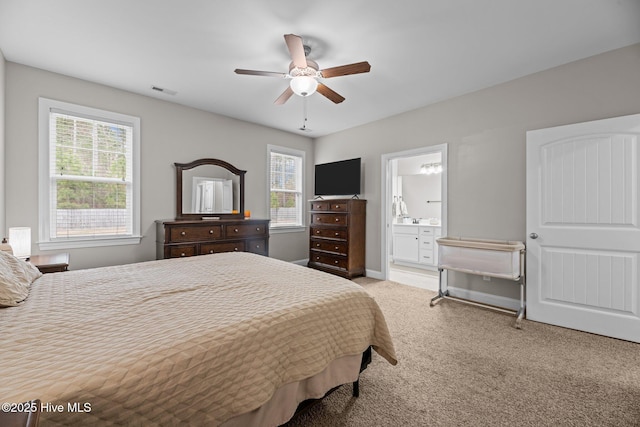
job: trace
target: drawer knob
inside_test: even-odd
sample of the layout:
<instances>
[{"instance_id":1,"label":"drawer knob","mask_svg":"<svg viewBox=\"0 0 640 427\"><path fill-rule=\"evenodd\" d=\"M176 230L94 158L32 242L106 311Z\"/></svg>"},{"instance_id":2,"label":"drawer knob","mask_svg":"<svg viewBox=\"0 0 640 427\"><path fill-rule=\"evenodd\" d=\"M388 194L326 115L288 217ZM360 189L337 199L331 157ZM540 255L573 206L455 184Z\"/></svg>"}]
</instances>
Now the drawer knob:
<instances>
[{"instance_id":1,"label":"drawer knob","mask_svg":"<svg viewBox=\"0 0 640 427\"><path fill-rule=\"evenodd\" d=\"M335 205L335 207L337 210L340 206L339 205Z\"/></svg>"},{"instance_id":2,"label":"drawer knob","mask_svg":"<svg viewBox=\"0 0 640 427\"><path fill-rule=\"evenodd\" d=\"M209 230L209 234L213 234L214 233L213 230Z\"/></svg>"},{"instance_id":3,"label":"drawer knob","mask_svg":"<svg viewBox=\"0 0 640 427\"><path fill-rule=\"evenodd\" d=\"M212 250L210 250L209 253L212 254L215 252Z\"/></svg>"},{"instance_id":4,"label":"drawer knob","mask_svg":"<svg viewBox=\"0 0 640 427\"><path fill-rule=\"evenodd\" d=\"M320 247L320 244L318 243L316 243L316 247Z\"/></svg>"},{"instance_id":5,"label":"drawer knob","mask_svg":"<svg viewBox=\"0 0 640 427\"><path fill-rule=\"evenodd\" d=\"M260 249L260 245L256 245L256 249Z\"/></svg>"},{"instance_id":6,"label":"drawer knob","mask_svg":"<svg viewBox=\"0 0 640 427\"><path fill-rule=\"evenodd\" d=\"M185 230L184 232L183 230L180 234L182 235L180 236L185 236L186 234Z\"/></svg>"},{"instance_id":7,"label":"drawer knob","mask_svg":"<svg viewBox=\"0 0 640 427\"><path fill-rule=\"evenodd\" d=\"M320 230L318 230L317 229L316 234L320 234Z\"/></svg>"},{"instance_id":8,"label":"drawer knob","mask_svg":"<svg viewBox=\"0 0 640 427\"><path fill-rule=\"evenodd\" d=\"M334 263L337 264L340 262L337 260L335 260Z\"/></svg>"},{"instance_id":9,"label":"drawer knob","mask_svg":"<svg viewBox=\"0 0 640 427\"><path fill-rule=\"evenodd\" d=\"M339 233L337 232L336 231L335 236L339 236Z\"/></svg>"},{"instance_id":10,"label":"drawer knob","mask_svg":"<svg viewBox=\"0 0 640 427\"><path fill-rule=\"evenodd\" d=\"M340 248L337 246L335 246L335 250L338 250Z\"/></svg>"},{"instance_id":11,"label":"drawer knob","mask_svg":"<svg viewBox=\"0 0 640 427\"><path fill-rule=\"evenodd\" d=\"M183 252L179 255L182 257L186 256L187 255Z\"/></svg>"},{"instance_id":12,"label":"drawer knob","mask_svg":"<svg viewBox=\"0 0 640 427\"><path fill-rule=\"evenodd\" d=\"M238 248L236 247L235 246L234 251L238 251Z\"/></svg>"},{"instance_id":13,"label":"drawer knob","mask_svg":"<svg viewBox=\"0 0 640 427\"><path fill-rule=\"evenodd\" d=\"M335 218L335 222L339 222L341 220L339 218Z\"/></svg>"},{"instance_id":14,"label":"drawer knob","mask_svg":"<svg viewBox=\"0 0 640 427\"><path fill-rule=\"evenodd\" d=\"M236 228L234 230L234 232L238 233L236 232L240 231Z\"/></svg>"},{"instance_id":15,"label":"drawer knob","mask_svg":"<svg viewBox=\"0 0 640 427\"><path fill-rule=\"evenodd\" d=\"M317 258L315 259L319 261L321 259L319 257L315 257Z\"/></svg>"},{"instance_id":16,"label":"drawer knob","mask_svg":"<svg viewBox=\"0 0 640 427\"><path fill-rule=\"evenodd\" d=\"M260 227L256 227L256 231L260 232L258 231L260 231Z\"/></svg>"}]
</instances>

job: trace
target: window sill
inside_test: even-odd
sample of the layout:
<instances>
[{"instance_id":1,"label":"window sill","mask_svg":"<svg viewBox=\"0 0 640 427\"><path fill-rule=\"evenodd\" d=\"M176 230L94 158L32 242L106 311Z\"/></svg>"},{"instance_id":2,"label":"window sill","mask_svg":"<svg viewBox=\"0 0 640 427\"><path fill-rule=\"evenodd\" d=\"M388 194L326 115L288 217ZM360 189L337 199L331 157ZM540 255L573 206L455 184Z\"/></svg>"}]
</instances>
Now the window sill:
<instances>
[{"instance_id":1,"label":"window sill","mask_svg":"<svg viewBox=\"0 0 640 427\"><path fill-rule=\"evenodd\" d=\"M271 227L270 229L270 233L273 234L288 233L299 232L303 232L307 230L308 229L304 226L281 226L277 227Z\"/></svg>"},{"instance_id":2,"label":"window sill","mask_svg":"<svg viewBox=\"0 0 640 427\"><path fill-rule=\"evenodd\" d=\"M142 236L129 236L127 237L101 238L88 239L45 241L38 242L40 250L55 250L62 249L85 248L94 247L117 246L139 244Z\"/></svg>"}]
</instances>

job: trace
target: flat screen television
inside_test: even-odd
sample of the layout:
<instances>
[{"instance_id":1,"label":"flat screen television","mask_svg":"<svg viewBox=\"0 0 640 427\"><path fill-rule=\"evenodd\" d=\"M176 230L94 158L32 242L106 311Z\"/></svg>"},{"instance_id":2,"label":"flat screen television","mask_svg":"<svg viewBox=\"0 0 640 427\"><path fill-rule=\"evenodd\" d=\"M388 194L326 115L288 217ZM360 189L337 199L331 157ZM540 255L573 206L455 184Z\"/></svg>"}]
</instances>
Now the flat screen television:
<instances>
[{"instance_id":1,"label":"flat screen television","mask_svg":"<svg viewBox=\"0 0 640 427\"><path fill-rule=\"evenodd\" d=\"M315 165L315 196L334 196L357 195L361 193L361 157L352 159Z\"/></svg>"}]
</instances>

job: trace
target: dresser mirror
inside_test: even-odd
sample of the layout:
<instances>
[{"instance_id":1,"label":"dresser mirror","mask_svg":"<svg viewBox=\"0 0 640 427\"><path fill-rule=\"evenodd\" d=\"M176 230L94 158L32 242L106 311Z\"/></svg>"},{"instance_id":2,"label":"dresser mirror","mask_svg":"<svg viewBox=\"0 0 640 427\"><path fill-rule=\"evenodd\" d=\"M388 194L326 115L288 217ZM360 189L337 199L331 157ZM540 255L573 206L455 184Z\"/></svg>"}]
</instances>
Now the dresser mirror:
<instances>
[{"instance_id":1,"label":"dresser mirror","mask_svg":"<svg viewBox=\"0 0 640 427\"><path fill-rule=\"evenodd\" d=\"M244 176L247 171L241 170L222 160L216 159L199 159L189 163L175 163L177 182L176 220L191 219L209 219L244 218Z\"/></svg>"}]
</instances>

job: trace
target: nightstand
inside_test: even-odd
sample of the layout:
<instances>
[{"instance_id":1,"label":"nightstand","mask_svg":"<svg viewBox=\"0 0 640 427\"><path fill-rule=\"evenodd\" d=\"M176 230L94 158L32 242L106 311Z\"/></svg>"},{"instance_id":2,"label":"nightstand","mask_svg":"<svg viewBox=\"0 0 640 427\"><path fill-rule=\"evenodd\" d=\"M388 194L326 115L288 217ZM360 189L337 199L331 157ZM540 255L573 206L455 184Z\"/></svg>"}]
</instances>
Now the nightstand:
<instances>
[{"instance_id":1,"label":"nightstand","mask_svg":"<svg viewBox=\"0 0 640 427\"><path fill-rule=\"evenodd\" d=\"M62 272L67 271L69 264L69 253L59 253L57 254L45 254L35 255L31 256L28 261L39 269L43 273L47 273Z\"/></svg>"}]
</instances>

